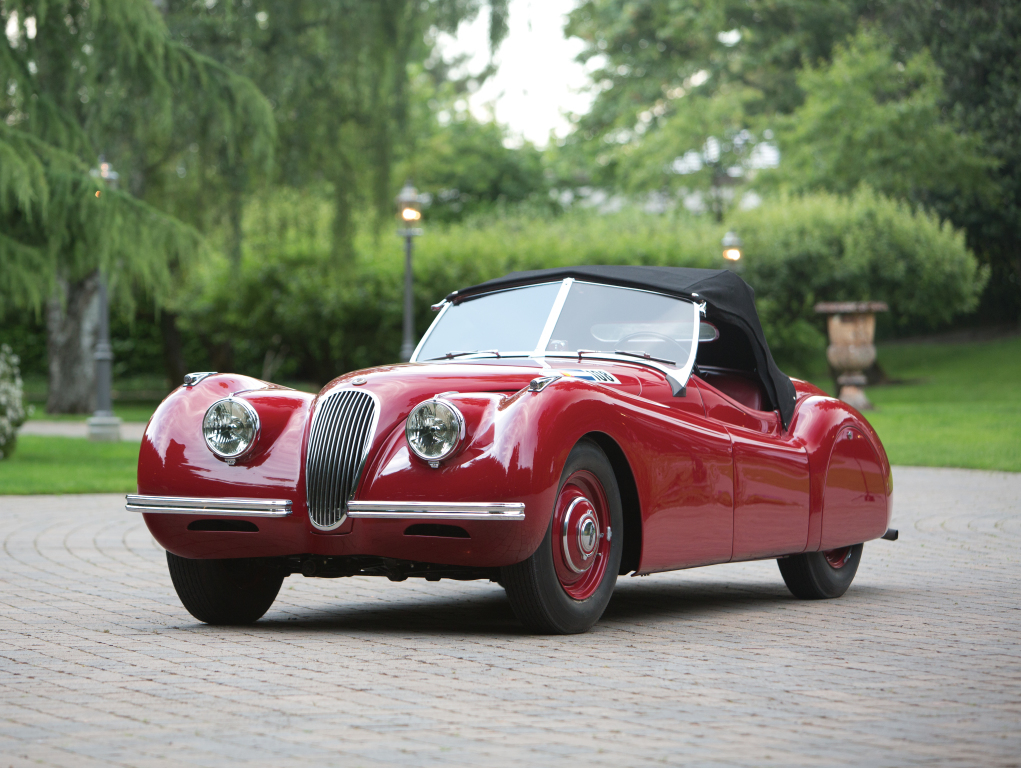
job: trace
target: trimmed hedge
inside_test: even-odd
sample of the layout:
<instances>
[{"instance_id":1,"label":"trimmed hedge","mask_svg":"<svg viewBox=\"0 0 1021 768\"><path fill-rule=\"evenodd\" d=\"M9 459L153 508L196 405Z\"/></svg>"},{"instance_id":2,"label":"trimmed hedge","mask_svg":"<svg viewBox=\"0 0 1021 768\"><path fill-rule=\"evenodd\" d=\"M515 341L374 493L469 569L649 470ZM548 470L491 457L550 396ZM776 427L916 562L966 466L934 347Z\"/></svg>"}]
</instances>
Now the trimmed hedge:
<instances>
[{"instance_id":1,"label":"trimmed hedge","mask_svg":"<svg viewBox=\"0 0 1021 768\"><path fill-rule=\"evenodd\" d=\"M721 267L720 240L726 228L735 228L746 242L742 273L755 289L768 340L780 364L796 372L817 365L825 345L822 320L811 311L816 300L881 299L890 304L895 324L936 327L973 308L987 276L964 246L963 235L933 217L865 190L850 198L821 194L770 200L754 210L736 213L725 226L697 216L647 214L633 209L607 214L578 209L558 217L518 212L446 226L430 226L414 243L416 333L423 333L433 318L428 308L452 290L513 271L574 264L625 264ZM196 276L187 322L192 331L212 340L231 340L237 368L251 374L323 382L344 371L397 361L401 338L403 275L402 241L391 233L358 239L355 262L341 265L330 254L328 209L306 196L253 205L247 216L248 246L240 266L216 261Z\"/></svg>"}]
</instances>

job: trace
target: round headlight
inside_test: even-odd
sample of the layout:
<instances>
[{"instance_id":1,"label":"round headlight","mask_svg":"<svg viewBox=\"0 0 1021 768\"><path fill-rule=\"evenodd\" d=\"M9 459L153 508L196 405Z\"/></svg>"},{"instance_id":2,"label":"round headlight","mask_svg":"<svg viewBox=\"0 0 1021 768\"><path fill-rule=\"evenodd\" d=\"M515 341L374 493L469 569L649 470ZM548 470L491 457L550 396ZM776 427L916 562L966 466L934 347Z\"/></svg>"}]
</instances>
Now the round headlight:
<instances>
[{"instance_id":1,"label":"round headlight","mask_svg":"<svg viewBox=\"0 0 1021 768\"><path fill-rule=\"evenodd\" d=\"M254 444L258 436L259 428L259 419L253 407L245 401L231 398L226 398L213 403L207 410L203 420L203 434L208 448L217 456L227 459L237 458L247 452Z\"/></svg>"},{"instance_id":2,"label":"round headlight","mask_svg":"<svg viewBox=\"0 0 1021 768\"><path fill-rule=\"evenodd\" d=\"M437 462L451 456L460 445L465 433L463 416L455 406L445 401L433 399L419 404L409 415L405 430L408 443L412 451L420 458L429 462Z\"/></svg>"}]
</instances>

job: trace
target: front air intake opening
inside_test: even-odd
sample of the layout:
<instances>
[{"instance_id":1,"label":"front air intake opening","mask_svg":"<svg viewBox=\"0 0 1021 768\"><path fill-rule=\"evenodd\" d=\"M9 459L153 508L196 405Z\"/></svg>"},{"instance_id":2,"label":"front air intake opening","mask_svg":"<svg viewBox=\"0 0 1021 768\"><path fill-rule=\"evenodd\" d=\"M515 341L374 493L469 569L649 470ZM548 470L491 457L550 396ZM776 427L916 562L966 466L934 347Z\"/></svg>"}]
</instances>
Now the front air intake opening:
<instances>
[{"instance_id":1,"label":"front air intake opening","mask_svg":"<svg viewBox=\"0 0 1021 768\"><path fill-rule=\"evenodd\" d=\"M259 528L252 522L245 520L221 519L202 519L193 521L187 526L187 530L192 531L223 532L258 532Z\"/></svg>"},{"instance_id":2,"label":"front air intake opening","mask_svg":"<svg viewBox=\"0 0 1021 768\"><path fill-rule=\"evenodd\" d=\"M458 526L442 524L427 524L421 523L409 526L405 531L403 535L470 539L469 533L464 529Z\"/></svg>"}]
</instances>

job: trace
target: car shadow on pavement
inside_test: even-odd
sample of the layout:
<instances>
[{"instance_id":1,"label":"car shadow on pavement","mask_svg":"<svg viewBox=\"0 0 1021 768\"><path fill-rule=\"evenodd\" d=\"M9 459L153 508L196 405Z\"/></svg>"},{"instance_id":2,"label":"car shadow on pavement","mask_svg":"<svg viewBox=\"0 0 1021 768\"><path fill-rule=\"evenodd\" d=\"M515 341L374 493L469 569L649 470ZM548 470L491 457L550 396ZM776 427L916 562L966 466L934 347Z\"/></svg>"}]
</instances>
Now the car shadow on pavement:
<instances>
[{"instance_id":1,"label":"car shadow on pavement","mask_svg":"<svg viewBox=\"0 0 1021 768\"><path fill-rule=\"evenodd\" d=\"M278 632L370 633L385 635L400 633L431 634L457 634L480 636L529 634L516 619L504 592L496 588L472 594L401 595L392 600L372 602L344 602L344 595L338 591L336 601L314 607L279 604L257 623L244 628L245 633ZM807 603L792 597L782 584L726 580L714 583L619 584L601 622L643 623L701 619L716 613L751 612L771 612ZM884 590L868 587L853 587L843 601L865 598L871 600ZM839 600L815 602L840 604ZM226 628L208 628L217 632Z\"/></svg>"}]
</instances>

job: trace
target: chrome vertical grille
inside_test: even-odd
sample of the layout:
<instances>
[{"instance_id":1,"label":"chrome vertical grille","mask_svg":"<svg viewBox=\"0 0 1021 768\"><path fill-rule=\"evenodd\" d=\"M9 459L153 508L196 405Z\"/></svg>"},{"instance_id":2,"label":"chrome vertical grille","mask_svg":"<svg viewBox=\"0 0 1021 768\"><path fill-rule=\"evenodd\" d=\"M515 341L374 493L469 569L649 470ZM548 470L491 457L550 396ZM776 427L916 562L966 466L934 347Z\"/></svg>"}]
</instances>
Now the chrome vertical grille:
<instances>
[{"instance_id":1,"label":"chrome vertical grille","mask_svg":"<svg viewBox=\"0 0 1021 768\"><path fill-rule=\"evenodd\" d=\"M355 492L370 446L378 415L377 401L372 395L363 391L344 389L329 394L318 402L313 419L306 460L306 493L310 520L316 528L327 530L338 527L347 516L347 503Z\"/></svg>"}]
</instances>

